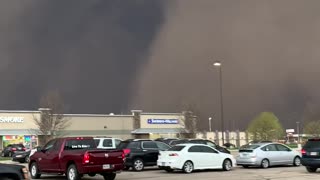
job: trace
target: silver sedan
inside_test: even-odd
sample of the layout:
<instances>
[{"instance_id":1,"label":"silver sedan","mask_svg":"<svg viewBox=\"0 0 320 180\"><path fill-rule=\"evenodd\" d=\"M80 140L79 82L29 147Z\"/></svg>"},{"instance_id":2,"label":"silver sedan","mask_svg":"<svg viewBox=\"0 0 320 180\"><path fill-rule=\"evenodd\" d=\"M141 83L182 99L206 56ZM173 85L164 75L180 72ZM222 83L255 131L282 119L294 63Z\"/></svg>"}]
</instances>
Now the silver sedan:
<instances>
[{"instance_id":1,"label":"silver sedan","mask_svg":"<svg viewBox=\"0 0 320 180\"><path fill-rule=\"evenodd\" d=\"M250 166L260 166L263 168L268 168L269 166L280 165L286 165L291 164L295 166L300 166L301 162L301 156L300 152L293 150L290 148L282 144L278 143L256 143L258 144L253 144L242 147L239 151L239 154L236 159L237 161L237 165L240 165L246 168Z\"/></svg>"}]
</instances>

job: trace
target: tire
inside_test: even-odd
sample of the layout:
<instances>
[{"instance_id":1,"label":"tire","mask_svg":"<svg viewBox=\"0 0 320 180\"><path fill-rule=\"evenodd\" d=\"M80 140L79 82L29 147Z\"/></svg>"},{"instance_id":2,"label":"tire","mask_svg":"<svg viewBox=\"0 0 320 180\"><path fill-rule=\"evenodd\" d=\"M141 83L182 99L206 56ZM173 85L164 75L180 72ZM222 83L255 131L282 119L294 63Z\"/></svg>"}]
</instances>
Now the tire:
<instances>
[{"instance_id":1,"label":"tire","mask_svg":"<svg viewBox=\"0 0 320 180\"><path fill-rule=\"evenodd\" d=\"M269 168L270 164L268 159L263 159L261 162L261 167L267 169L265 168Z\"/></svg>"},{"instance_id":2,"label":"tire","mask_svg":"<svg viewBox=\"0 0 320 180\"><path fill-rule=\"evenodd\" d=\"M12 157L12 152L9 152L8 155L10 157Z\"/></svg>"},{"instance_id":3,"label":"tire","mask_svg":"<svg viewBox=\"0 0 320 180\"><path fill-rule=\"evenodd\" d=\"M167 172L173 172L175 170L171 168L165 168L164 170Z\"/></svg>"},{"instance_id":4,"label":"tire","mask_svg":"<svg viewBox=\"0 0 320 180\"><path fill-rule=\"evenodd\" d=\"M81 176L78 171L76 165L72 164L70 166L69 164L66 175L68 180L80 180L81 178Z\"/></svg>"},{"instance_id":5,"label":"tire","mask_svg":"<svg viewBox=\"0 0 320 180\"><path fill-rule=\"evenodd\" d=\"M39 170L38 166L36 162L32 162L34 163L31 163L30 168L30 174L32 179L39 179L41 175L39 171Z\"/></svg>"},{"instance_id":6,"label":"tire","mask_svg":"<svg viewBox=\"0 0 320 180\"><path fill-rule=\"evenodd\" d=\"M247 165L242 165L243 168L249 168L249 166Z\"/></svg>"},{"instance_id":7,"label":"tire","mask_svg":"<svg viewBox=\"0 0 320 180\"><path fill-rule=\"evenodd\" d=\"M1 154L1 157L5 157L5 153L3 151Z\"/></svg>"},{"instance_id":8,"label":"tire","mask_svg":"<svg viewBox=\"0 0 320 180\"><path fill-rule=\"evenodd\" d=\"M186 161L183 166L182 168L183 172L188 173L188 174L192 172L194 169L193 163L190 161Z\"/></svg>"},{"instance_id":9,"label":"tire","mask_svg":"<svg viewBox=\"0 0 320 180\"><path fill-rule=\"evenodd\" d=\"M136 158L133 162L133 166L132 167L134 171L142 171L144 168L144 163L142 159L138 158Z\"/></svg>"},{"instance_id":10,"label":"tire","mask_svg":"<svg viewBox=\"0 0 320 180\"><path fill-rule=\"evenodd\" d=\"M297 156L297 157L294 158L293 162L293 166L300 166L301 164L301 158Z\"/></svg>"},{"instance_id":11,"label":"tire","mask_svg":"<svg viewBox=\"0 0 320 180\"><path fill-rule=\"evenodd\" d=\"M317 168L313 167L306 167L306 170L311 173L313 173L317 171Z\"/></svg>"},{"instance_id":12,"label":"tire","mask_svg":"<svg viewBox=\"0 0 320 180\"><path fill-rule=\"evenodd\" d=\"M109 173L101 175L104 177L104 180L114 180L116 176L116 173Z\"/></svg>"},{"instance_id":13,"label":"tire","mask_svg":"<svg viewBox=\"0 0 320 180\"><path fill-rule=\"evenodd\" d=\"M232 168L232 163L229 159L225 159L222 166L224 171L230 171Z\"/></svg>"}]
</instances>

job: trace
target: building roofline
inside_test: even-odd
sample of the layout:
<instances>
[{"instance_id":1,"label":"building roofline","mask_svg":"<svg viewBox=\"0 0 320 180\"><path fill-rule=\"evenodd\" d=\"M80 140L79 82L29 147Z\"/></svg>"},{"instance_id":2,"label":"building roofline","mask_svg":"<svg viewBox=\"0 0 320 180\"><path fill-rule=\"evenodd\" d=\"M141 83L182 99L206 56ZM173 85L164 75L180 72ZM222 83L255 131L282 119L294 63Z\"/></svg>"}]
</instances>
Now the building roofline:
<instances>
[{"instance_id":1,"label":"building roofline","mask_svg":"<svg viewBox=\"0 0 320 180\"><path fill-rule=\"evenodd\" d=\"M42 111L38 111L24 110L0 110L0 113L39 113Z\"/></svg>"},{"instance_id":2,"label":"building roofline","mask_svg":"<svg viewBox=\"0 0 320 180\"><path fill-rule=\"evenodd\" d=\"M145 113L141 113L141 115L184 115L181 113L158 113L144 112Z\"/></svg>"},{"instance_id":3,"label":"building roofline","mask_svg":"<svg viewBox=\"0 0 320 180\"><path fill-rule=\"evenodd\" d=\"M80 117L78 116L82 117L80 116L87 117L133 117L133 115L118 115L114 114L116 115L104 114L61 114L64 116L75 116ZM58 114L53 114L56 115Z\"/></svg>"}]
</instances>

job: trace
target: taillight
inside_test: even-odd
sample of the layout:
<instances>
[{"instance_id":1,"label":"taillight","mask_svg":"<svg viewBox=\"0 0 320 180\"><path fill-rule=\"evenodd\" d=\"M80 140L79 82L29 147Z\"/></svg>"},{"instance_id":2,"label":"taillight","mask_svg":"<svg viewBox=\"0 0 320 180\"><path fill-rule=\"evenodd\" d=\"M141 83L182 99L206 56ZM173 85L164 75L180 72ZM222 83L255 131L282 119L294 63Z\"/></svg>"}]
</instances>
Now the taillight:
<instances>
[{"instance_id":1,"label":"taillight","mask_svg":"<svg viewBox=\"0 0 320 180\"><path fill-rule=\"evenodd\" d=\"M17 149L16 148L12 148L12 151L16 151Z\"/></svg>"},{"instance_id":2,"label":"taillight","mask_svg":"<svg viewBox=\"0 0 320 180\"><path fill-rule=\"evenodd\" d=\"M170 154L168 155L170 156L180 156L176 153L172 153Z\"/></svg>"},{"instance_id":3,"label":"taillight","mask_svg":"<svg viewBox=\"0 0 320 180\"><path fill-rule=\"evenodd\" d=\"M130 155L131 150L129 149L123 149L124 156L128 155L129 153Z\"/></svg>"},{"instance_id":4,"label":"taillight","mask_svg":"<svg viewBox=\"0 0 320 180\"><path fill-rule=\"evenodd\" d=\"M84 155L83 160L83 164L88 164L90 161L90 157L88 152L87 151Z\"/></svg>"},{"instance_id":5,"label":"taillight","mask_svg":"<svg viewBox=\"0 0 320 180\"><path fill-rule=\"evenodd\" d=\"M24 146L23 150L26 151L26 148Z\"/></svg>"},{"instance_id":6,"label":"taillight","mask_svg":"<svg viewBox=\"0 0 320 180\"><path fill-rule=\"evenodd\" d=\"M302 149L301 152L302 155L306 155L306 150L304 149Z\"/></svg>"},{"instance_id":7,"label":"taillight","mask_svg":"<svg viewBox=\"0 0 320 180\"><path fill-rule=\"evenodd\" d=\"M28 179L28 172L27 168L22 168L22 174L23 172L24 179Z\"/></svg>"}]
</instances>

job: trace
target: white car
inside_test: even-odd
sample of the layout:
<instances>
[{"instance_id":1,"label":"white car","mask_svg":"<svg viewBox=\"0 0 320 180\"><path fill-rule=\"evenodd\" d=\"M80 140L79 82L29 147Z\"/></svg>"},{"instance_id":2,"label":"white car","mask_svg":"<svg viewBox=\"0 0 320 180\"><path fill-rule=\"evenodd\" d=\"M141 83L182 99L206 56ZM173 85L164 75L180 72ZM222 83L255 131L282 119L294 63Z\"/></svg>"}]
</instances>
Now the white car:
<instances>
[{"instance_id":1,"label":"white car","mask_svg":"<svg viewBox=\"0 0 320 180\"><path fill-rule=\"evenodd\" d=\"M120 139L108 137L95 137L94 140L96 144L98 149L116 149L116 148L120 143L122 140Z\"/></svg>"},{"instance_id":2,"label":"white car","mask_svg":"<svg viewBox=\"0 0 320 180\"><path fill-rule=\"evenodd\" d=\"M291 164L295 166L300 166L301 162L301 153L297 151L293 150L287 146L283 144L277 143L257 143L255 144L246 145L242 147L241 147L239 151L239 155L237 157L237 165L240 165L246 168L250 166L259 166L263 168L268 168L269 166L280 165L286 165Z\"/></svg>"},{"instance_id":3,"label":"white car","mask_svg":"<svg viewBox=\"0 0 320 180\"><path fill-rule=\"evenodd\" d=\"M232 169L232 167L236 165L236 160L232 155L221 152L207 145L197 144L179 144L172 147L166 151L160 151L158 159L157 164L160 169L164 169L168 172L171 172L175 170L182 170L186 173L190 173L194 170L209 169L222 169L228 171Z\"/></svg>"}]
</instances>

